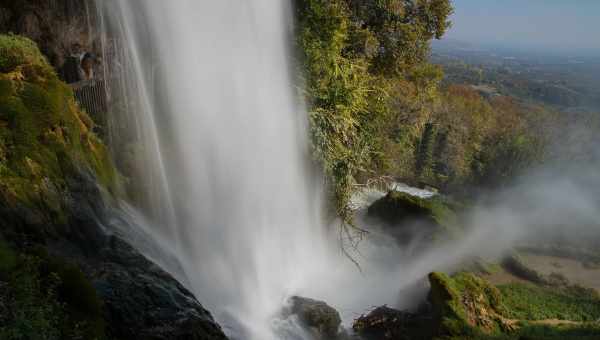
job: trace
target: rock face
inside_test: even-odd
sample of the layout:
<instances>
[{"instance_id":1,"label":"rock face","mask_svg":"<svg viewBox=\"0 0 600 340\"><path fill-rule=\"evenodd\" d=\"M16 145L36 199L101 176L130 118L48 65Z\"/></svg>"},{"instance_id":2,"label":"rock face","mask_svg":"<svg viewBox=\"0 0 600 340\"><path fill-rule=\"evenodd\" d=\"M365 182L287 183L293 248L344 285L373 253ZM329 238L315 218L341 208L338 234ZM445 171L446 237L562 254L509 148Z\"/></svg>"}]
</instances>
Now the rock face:
<instances>
[{"instance_id":1,"label":"rock face","mask_svg":"<svg viewBox=\"0 0 600 340\"><path fill-rule=\"evenodd\" d=\"M75 247L71 244L57 243L52 246L53 252L78 263L95 288L104 305L105 319L109 338L120 339L132 339L219 340L226 339L221 329L215 322L209 312L205 310L193 295L167 273L141 255L133 248L116 236L105 236L93 243L101 243L98 250L87 256L79 247Z\"/></svg>"},{"instance_id":2,"label":"rock face","mask_svg":"<svg viewBox=\"0 0 600 340\"><path fill-rule=\"evenodd\" d=\"M304 327L305 327L312 332L316 339L323 340L332 340L339 339L343 336L340 331L341 321L339 313L332 307L321 301L295 296L290 299L291 308L290 309L290 313L297 316Z\"/></svg>"},{"instance_id":3,"label":"rock face","mask_svg":"<svg viewBox=\"0 0 600 340\"><path fill-rule=\"evenodd\" d=\"M48 58L51 65L58 69L62 68L66 57L73 53L75 48L98 54L101 50L99 40L93 29L96 20L94 0L44 0L3 0L0 4L0 33L6 33L10 32L26 36L36 42L42 51Z\"/></svg>"},{"instance_id":4,"label":"rock face","mask_svg":"<svg viewBox=\"0 0 600 340\"><path fill-rule=\"evenodd\" d=\"M431 339L433 335L431 324L432 320L430 316L417 314L401 311L384 306L375 309L368 314L362 316L355 320L353 326L353 330L365 340L383 340L387 339L394 340L408 340Z\"/></svg>"},{"instance_id":5,"label":"rock face","mask_svg":"<svg viewBox=\"0 0 600 340\"><path fill-rule=\"evenodd\" d=\"M445 336L463 336L467 334L476 334L482 337L493 334L499 330L512 331L514 327L511 321L502 317L502 296L499 290L484 279L467 272L450 277L442 273L433 273L429 274L431 289L429 299L432 305L432 314L435 324L436 333Z\"/></svg>"}]
</instances>

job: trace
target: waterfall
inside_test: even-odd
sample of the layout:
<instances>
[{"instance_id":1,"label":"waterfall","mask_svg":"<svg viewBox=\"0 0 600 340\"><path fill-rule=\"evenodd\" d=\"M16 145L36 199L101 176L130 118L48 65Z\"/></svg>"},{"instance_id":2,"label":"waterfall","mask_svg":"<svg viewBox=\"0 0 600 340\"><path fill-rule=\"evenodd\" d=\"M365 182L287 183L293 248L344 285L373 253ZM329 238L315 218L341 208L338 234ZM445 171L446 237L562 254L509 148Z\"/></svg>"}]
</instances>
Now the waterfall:
<instances>
[{"instance_id":1,"label":"waterfall","mask_svg":"<svg viewBox=\"0 0 600 340\"><path fill-rule=\"evenodd\" d=\"M117 104L112 109L111 138L116 148L129 150L122 157L132 170L135 192L130 201L144 215L143 232L156 240L162 249L150 255L169 270L177 273L223 325L244 333L243 338L275 339L272 322L287 297L297 293L322 276L328 255L326 230L322 222L318 177L311 173L307 136L307 115L294 90L295 79L290 62L292 16L289 2L278 0L161 1L153 0L107 0L99 2L99 11L104 25L107 67L110 73L121 75L113 80L111 97ZM165 259L165 252L176 258L180 267Z\"/></svg>"},{"instance_id":2,"label":"waterfall","mask_svg":"<svg viewBox=\"0 0 600 340\"><path fill-rule=\"evenodd\" d=\"M156 0L97 0L104 50L103 56L111 106L109 124L110 143L118 165L129 177L125 182L126 199L121 210L131 227L116 222L116 228L137 248L185 284L213 314L232 339L275 340L311 340L293 319L283 317L281 312L289 296L298 295L323 300L339 310L346 326L372 306L403 303L396 298L400 289L422 278L430 268L422 266L407 272L404 253L389 236L374 231L357 252L362 272L341 252L337 224L326 227L322 213L322 178L312 165L307 134L307 113L296 90L297 79L291 63L292 11L290 2L281 0L160 1Z\"/></svg>"}]
</instances>

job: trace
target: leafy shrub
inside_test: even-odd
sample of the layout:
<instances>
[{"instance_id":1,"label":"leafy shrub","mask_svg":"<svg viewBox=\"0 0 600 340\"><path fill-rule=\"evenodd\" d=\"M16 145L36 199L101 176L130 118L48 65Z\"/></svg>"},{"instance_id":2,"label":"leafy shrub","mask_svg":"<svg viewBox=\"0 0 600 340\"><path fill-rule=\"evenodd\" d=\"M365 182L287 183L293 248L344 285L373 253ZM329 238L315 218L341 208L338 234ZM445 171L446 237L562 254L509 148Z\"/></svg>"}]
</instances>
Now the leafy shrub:
<instances>
[{"instance_id":1,"label":"leafy shrub","mask_svg":"<svg viewBox=\"0 0 600 340\"><path fill-rule=\"evenodd\" d=\"M36 251L31 254L18 254L2 241L0 245L0 305L0 339L15 340L36 340L105 339L105 326L102 316L102 304L90 283L79 269L61 259L50 257L43 251Z\"/></svg>"}]
</instances>

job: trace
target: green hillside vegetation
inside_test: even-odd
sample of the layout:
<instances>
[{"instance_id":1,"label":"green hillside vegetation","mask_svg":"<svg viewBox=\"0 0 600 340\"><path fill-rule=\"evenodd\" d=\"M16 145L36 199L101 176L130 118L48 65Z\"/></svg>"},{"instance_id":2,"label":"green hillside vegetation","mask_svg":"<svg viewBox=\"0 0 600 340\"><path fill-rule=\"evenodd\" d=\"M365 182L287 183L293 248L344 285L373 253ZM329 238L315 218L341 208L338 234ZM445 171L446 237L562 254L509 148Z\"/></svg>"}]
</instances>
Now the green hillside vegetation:
<instances>
[{"instance_id":1,"label":"green hillside vegetation","mask_svg":"<svg viewBox=\"0 0 600 340\"><path fill-rule=\"evenodd\" d=\"M557 113L544 108L524 104L510 97L485 98L468 86L442 86L443 69L428 62L430 40L442 37L450 24L448 20L453 8L448 0L409 1L315 0L296 0L297 44L300 55L299 63L309 105L309 115L314 157L323 167L329 181L336 214L351 224L352 216L348 203L355 185L386 175L413 184L426 184L448 192L470 195L477 188L503 186L524 169L543 161L548 138L545 126L553 122Z\"/></svg>"},{"instance_id":2,"label":"green hillside vegetation","mask_svg":"<svg viewBox=\"0 0 600 340\"><path fill-rule=\"evenodd\" d=\"M441 37L449 25L447 18L452 10L448 0L423 1L415 2L406 0L386 1L336 0L296 0L297 42L302 72L305 76L306 95L310 105L309 117L315 158L320 161L331 183L332 195L336 203L335 212L347 221L351 221L351 214L348 204L354 184L362 178L374 176L386 157L380 131L393 117L390 100L395 82L413 76L418 73L431 77L431 82L437 81L442 76L439 70L426 63L430 39ZM421 83L429 83L423 76L418 76Z\"/></svg>"}]
</instances>

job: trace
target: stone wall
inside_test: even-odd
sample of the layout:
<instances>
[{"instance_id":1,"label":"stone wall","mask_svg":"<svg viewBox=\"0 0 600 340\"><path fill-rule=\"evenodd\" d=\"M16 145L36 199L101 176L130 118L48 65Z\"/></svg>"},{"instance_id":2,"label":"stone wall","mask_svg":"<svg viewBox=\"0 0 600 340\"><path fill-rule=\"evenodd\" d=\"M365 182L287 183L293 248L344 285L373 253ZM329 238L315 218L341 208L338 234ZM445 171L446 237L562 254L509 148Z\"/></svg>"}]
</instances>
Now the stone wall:
<instances>
[{"instance_id":1,"label":"stone wall","mask_svg":"<svg viewBox=\"0 0 600 340\"><path fill-rule=\"evenodd\" d=\"M90 52L96 55L101 55L101 42L95 27L97 27L97 17L94 0L3 0L0 4L0 33L12 33L26 36L36 42L53 67L58 70L62 70L67 58L74 53Z\"/></svg>"}]
</instances>

